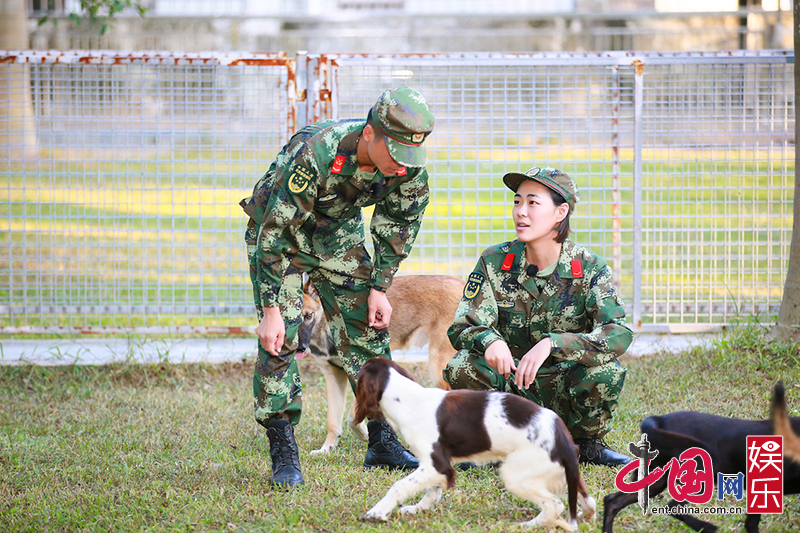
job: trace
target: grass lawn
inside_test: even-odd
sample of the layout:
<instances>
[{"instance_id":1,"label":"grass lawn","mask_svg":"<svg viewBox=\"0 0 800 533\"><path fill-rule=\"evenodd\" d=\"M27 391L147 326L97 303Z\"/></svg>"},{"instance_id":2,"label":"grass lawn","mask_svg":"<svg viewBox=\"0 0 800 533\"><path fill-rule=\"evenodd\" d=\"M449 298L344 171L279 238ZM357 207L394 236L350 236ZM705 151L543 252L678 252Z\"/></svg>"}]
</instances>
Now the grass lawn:
<instances>
[{"instance_id":1,"label":"grass lawn","mask_svg":"<svg viewBox=\"0 0 800 533\"><path fill-rule=\"evenodd\" d=\"M380 498L401 473L362 470L365 445L346 431L338 448L329 456L310 456L325 438L324 384L320 373L303 365L305 412L297 431L306 485L290 490L271 490L269 483L270 463L266 438L252 420L251 388L252 360L238 364L212 365L121 365L105 367L0 367L0 531L478 531L520 531L512 524L531 518L537 511L532 505L507 493L493 468L485 468L459 474L457 482L432 511L412 517L393 516L388 524L363 523L358 518ZM638 424L645 416L679 410L698 410L742 418L766 418L772 385L778 378L785 380L791 415L800 416L800 350L767 342L755 326L743 326L728 333L714 348L624 361L629 371L623 398L608 441L620 450L639 437ZM687 531L673 518L643 515L635 504L618 515L615 532ZM582 471L600 507L595 523L581 523L581 531L601 531L602 497L614 490L615 469L582 466ZM785 497L785 514L764 517L761 531L800 531L800 496ZM743 531L743 517L709 517L725 531ZM714 496L711 505L743 506L743 502L719 501ZM420 366L408 365L414 374L425 375ZM667 499L659 496L650 505L663 505Z\"/></svg>"}]
</instances>

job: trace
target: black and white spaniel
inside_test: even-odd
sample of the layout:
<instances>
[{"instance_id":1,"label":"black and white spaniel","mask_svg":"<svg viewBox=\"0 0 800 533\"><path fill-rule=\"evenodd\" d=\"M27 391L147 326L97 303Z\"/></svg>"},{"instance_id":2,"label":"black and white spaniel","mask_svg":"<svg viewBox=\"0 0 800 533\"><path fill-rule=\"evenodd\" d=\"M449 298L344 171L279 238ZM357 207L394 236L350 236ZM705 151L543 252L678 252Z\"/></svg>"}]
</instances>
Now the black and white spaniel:
<instances>
[{"instance_id":1,"label":"black and white spaniel","mask_svg":"<svg viewBox=\"0 0 800 533\"><path fill-rule=\"evenodd\" d=\"M562 420L552 411L523 398L508 393L461 390L451 391L422 387L399 365L385 358L373 358L366 362L358 376L356 391L356 424L367 418L384 417L405 440L421 464L414 472L394 484L383 499L367 512L364 519L384 522L397 506L416 494L427 491L419 503L402 507L400 513L413 514L429 509L441 498L442 490L453 486L456 476L451 461L469 461L481 464L501 460L500 475L507 489L517 496L535 503L542 510L538 516L520 526L558 526L568 531L577 529L577 501L579 497L586 519L593 517L596 506L579 472L576 448ZM560 518L565 506L557 495L563 494L566 480L570 521Z\"/></svg>"}]
</instances>

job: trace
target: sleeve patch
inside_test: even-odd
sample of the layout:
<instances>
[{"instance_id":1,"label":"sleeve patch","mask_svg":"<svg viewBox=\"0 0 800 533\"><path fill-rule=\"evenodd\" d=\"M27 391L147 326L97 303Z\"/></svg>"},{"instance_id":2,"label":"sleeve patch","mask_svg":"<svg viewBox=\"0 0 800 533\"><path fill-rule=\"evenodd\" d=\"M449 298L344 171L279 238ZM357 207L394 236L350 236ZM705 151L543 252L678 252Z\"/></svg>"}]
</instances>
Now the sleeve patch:
<instances>
[{"instance_id":1,"label":"sleeve patch","mask_svg":"<svg viewBox=\"0 0 800 533\"><path fill-rule=\"evenodd\" d=\"M475 298L480 291L485 280L484 275L478 272L472 272L469 276L463 294L463 298L466 300L471 300Z\"/></svg>"},{"instance_id":2,"label":"sleeve patch","mask_svg":"<svg viewBox=\"0 0 800 533\"><path fill-rule=\"evenodd\" d=\"M288 187L290 192L294 194L299 194L306 190L310 184L314 176L313 172L309 168L299 165L294 168L288 180Z\"/></svg>"}]
</instances>

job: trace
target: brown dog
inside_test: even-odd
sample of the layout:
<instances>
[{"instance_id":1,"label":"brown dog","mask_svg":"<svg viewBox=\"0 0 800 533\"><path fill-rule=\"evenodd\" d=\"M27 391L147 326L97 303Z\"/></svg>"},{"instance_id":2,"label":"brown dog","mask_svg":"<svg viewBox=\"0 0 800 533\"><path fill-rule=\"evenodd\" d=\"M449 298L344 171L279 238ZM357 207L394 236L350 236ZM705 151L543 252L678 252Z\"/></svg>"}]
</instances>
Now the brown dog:
<instances>
[{"instance_id":1,"label":"brown dog","mask_svg":"<svg viewBox=\"0 0 800 533\"><path fill-rule=\"evenodd\" d=\"M390 350L397 350L428 345L428 375L432 384L440 388L450 390L442 376L442 371L455 353L446 333L453 320L466 282L453 276L435 275L396 276L386 295L393 310L388 330L390 337ZM298 358L308 354L319 368L325 378L328 409L326 440L320 449L313 453L326 453L336 445L341 434L346 390L348 383L347 376L335 354L333 339L319 297L309 281L305 286L303 301L303 319L298 334ZM351 413L348 417L348 424L358 437L366 442L367 434L364 425L353 425Z\"/></svg>"},{"instance_id":2,"label":"brown dog","mask_svg":"<svg viewBox=\"0 0 800 533\"><path fill-rule=\"evenodd\" d=\"M564 423L556 413L524 398L506 392L465 390L449 391L421 387L401 365L383 358L375 357L366 362L358 374L355 421L381 416L403 437L419 461L418 468L392 486L383 498L366 513L364 520L385 522L399 505L420 492L426 493L417 504L400 507L401 514L415 514L429 509L440 500L443 491L454 486L456 473L452 463L466 461L484 464L501 461L498 472L507 489L518 497L536 504L541 513L531 520L517 525L528 527L558 526L567 531L576 531L579 500L587 520L593 516L596 506L579 471L577 449ZM567 488L569 521L560 518L565 507L559 496Z\"/></svg>"}]
</instances>

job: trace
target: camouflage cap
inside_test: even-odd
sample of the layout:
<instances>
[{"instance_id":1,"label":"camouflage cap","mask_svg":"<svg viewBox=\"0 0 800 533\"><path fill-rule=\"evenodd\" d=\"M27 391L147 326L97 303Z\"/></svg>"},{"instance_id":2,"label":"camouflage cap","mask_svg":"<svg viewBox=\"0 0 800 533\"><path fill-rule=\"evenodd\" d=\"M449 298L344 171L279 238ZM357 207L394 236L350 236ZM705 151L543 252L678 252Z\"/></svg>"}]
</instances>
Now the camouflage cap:
<instances>
[{"instance_id":1,"label":"camouflage cap","mask_svg":"<svg viewBox=\"0 0 800 533\"><path fill-rule=\"evenodd\" d=\"M506 186L513 191L516 192L522 182L526 180L532 180L538 182L563 196L570 208L570 212L574 212L575 204L581 199L575 182L565 173L559 170L548 167L545 168L535 167L524 173L508 173L504 175L503 180Z\"/></svg>"},{"instance_id":2,"label":"camouflage cap","mask_svg":"<svg viewBox=\"0 0 800 533\"><path fill-rule=\"evenodd\" d=\"M422 144L433 129L434 118L423 96L415 90L408 87L397 87L384 92L370 111L370 115L378 128L384 135L389 153L396 162L408 167L423 167L426 162L426 153Z\"/></svg>"}]
</instances>

